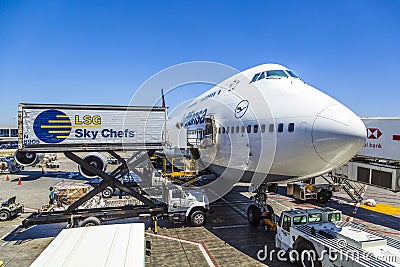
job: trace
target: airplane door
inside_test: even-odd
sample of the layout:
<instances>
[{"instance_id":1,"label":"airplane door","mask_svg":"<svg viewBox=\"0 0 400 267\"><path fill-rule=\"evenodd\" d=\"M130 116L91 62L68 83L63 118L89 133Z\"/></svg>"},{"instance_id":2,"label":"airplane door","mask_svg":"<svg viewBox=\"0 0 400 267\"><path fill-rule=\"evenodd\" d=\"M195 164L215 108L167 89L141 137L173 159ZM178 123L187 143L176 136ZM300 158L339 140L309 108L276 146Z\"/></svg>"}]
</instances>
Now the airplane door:
<instances>
[{"instance_id":1,"label":"airplane door","mask_svg":"<svg viewBox=\"0 0 400 267\"><path fill-rule=\"evenodd\" d=\"M216 131L214 116L212 115L208 115L205 120L205 127L204 134L203 138L208 140L207 144L204 145L214 145L215 143L215 129Z\"/></svg>"}]
</instances>

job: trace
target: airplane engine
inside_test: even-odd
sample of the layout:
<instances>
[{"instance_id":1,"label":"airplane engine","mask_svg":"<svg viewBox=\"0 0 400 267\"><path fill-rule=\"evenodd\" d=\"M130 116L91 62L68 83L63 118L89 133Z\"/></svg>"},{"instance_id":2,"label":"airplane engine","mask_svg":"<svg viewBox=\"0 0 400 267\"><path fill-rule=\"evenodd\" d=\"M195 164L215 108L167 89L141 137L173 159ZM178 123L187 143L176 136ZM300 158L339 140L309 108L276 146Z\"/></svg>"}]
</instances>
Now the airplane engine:
<instances>
[{"instance_id":1,"label":"airplane engine","mask_svg":"<svg viewBox=\"0 0 400 267\"><path fill-rule=\"evenodd\" d=\"M107 161L105 157L105 156L100 153L96 152L91 152L82 157L82 159L91 165L98 169L102 171L105 171L107 166ZM95 178L98 176L86 169L80 165L79 164L78 169L81 174L82 175L87 178Z\"/></svg>"},{"instance_id":2,"label":"airplane engine","mask_svg":"<svg viewBox=\"0 0 400 267\"><path fill-rule=\"evenodd\" d=\"M22 152L17 150L14 155L14 157L17 163L23 166L29 166L34 165L38 163L43 159L44 155L44 153L28 152Z\"/></svg>"}]
</instances>

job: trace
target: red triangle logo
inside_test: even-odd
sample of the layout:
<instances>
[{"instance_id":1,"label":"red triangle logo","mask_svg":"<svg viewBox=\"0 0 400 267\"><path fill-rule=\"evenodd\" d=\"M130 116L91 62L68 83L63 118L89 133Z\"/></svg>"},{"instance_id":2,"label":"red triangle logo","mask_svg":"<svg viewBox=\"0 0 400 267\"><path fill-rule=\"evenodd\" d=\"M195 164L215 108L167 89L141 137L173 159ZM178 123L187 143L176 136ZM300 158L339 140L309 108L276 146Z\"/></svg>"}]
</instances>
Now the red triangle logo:
<instances>
[{"instance_id":1,"label":"red triangle logo","mask_svg":"<svg viewBox=\"0 0 400 267\"><path fill-rule=\"evenodd\" d=\"M381 137L382 136L382 132L377 128L368 128L367 131L367 135L368 139L377 139Z\"/></svg>"}]
</instances>

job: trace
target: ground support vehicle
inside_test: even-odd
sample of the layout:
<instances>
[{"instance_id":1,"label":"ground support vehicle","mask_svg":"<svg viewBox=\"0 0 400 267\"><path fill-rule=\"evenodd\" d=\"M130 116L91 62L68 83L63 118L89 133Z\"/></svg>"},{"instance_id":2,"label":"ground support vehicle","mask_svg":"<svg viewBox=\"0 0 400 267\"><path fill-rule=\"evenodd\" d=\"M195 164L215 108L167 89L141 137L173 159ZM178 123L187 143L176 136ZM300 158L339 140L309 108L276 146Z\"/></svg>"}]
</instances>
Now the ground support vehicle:
<instances>
[{"instance_id":1,"label":"ground support vehicle","mask_svg":"<svg viewBox=\"0 0 400 267\"><path fill-rule=\"evenodd\" d=\"M0 173L8 174L9 173L15 173L20 171L20 167L12 158L8 157L0 157Z\"/></svg>"},{"instance_id":2,"label":"ground support vehicle","mask_svg":"<svg viewBox=\"0 0 400 267\"><path fill-rule=\"evenodd\" d=\"M2 202L0 205L0 221L4 221L8 220L16 215L20 213L23 213L23 205L15 202L16 198L15 196L13 197L12 197L6 201Z\"/></svg>"},{"instance_id":3,"label":"ground support vehicle","mask_svg":"<svg viewBox=\"0 0 400 267\"><path fill-rule=\"evenodd\" d=\"M277 228L277 232L275 238L275 246L288 252L288 259L292 261L300 261L303 266L400 266L400 241L387 237L365 229L362 225L351 222L341 222L341 212L330 208L317 208L315 209L297 209L282 212Z\"/></svg>"},{"instance_id":4,"label":"ground support vehicle","mask_svg":"<svg viewBox=\"0 0 400 267\"><path fill-rule=\"evenodd\" d=\"M149 198L139 193L137 189L128 187L120 182L117 178L122 176L128 173L127 162L122 159L119 155L112 151L107 151L123 163L110 174L98 169L71 152L65 152L66 156L91 172L97 175L103 179L99 186L95 188L86 195L69 206L67 210L63 211L41 212L33 213L22 222L23 227L28 227L32 225L65 222L69 223L69 227L99 225L103 221L135 217L144 218L151 218L154 222L155 231L157 228L157 220L162 219L169 219L178 222L188 221L194 226L200 226L205 223L206 213L209 209L208 199L204 193L195 189L189 189L187 190L175 185L169 184L163 186L161 198ZM108 207L89 209L79 209L78 207L91 198L96 195L109 186L113 186L131 195L140 201L143 205L129 205L117 207ZM149 152L145 152L140 155L134 154L133 165L138 164L148 157L143 156Z\"/></svg>"},{"instance_id":5,"label":"ground support vehicle","mask_svg":"<svg viewBox=\"0 0 400 267\"><path fill-rule=\"evenodd\" d=\"M52 162L47 162L45 166L47 167L45 168L49 168L51 169L55 168L59 168L59 162L57 161L50 161Z\"/></svg>"},{"instance_id":6,"label":"ground support vehicle","mask_svg":"<svg viewBox=\"0 0 400 267\"><path fill-rule=\"evenodd\" d=\"M301 201L316 200L320 203L324 204L328 202L331 197L332 197L333 193L332 194L333 189L332 185L326 184L328 185L320 185L310 184L303 182L297 182L293 183L289 183L287 186L287 194L292 196L296 199Z\"/></svg>"},{"instance_id":7,"label":"ground support vehicle","mask_svg":"<svg viewBox=\"0 0 400 267\"><path fill-rule=\"evenodd\" d=\"M43 153L56 152L63 153L68 158L78 164L79 173L90 179L99 177L103 180L92 190L73 203L64 211L44 212L34 213L21 223L25 226L43 223L62 222L69 222L70 226L98 224L105 220L118 219L132 217L150 217L156 223L159 218L169 218L180 221L187 220L196 226L204 224L208 203L207 197L201 191L187 192L181 188L159 187L151 190L157 193L161 193L159 198L151 198L144 195L144 186L154 186L153 181L148 174L149 168L138 168L153 156L156 150L163 150L166 144L164 128L166 121L166 108L150 106L122 106L78 105L20 104L18 115L18 150L15 155L16 160L22 165L29 166L36 164L43 157ZM118 189L136 198L141 205L126 205L119 207L102 207L84 210L79 208L86 202L107 188ZM132 171L143 180L139 187L130 187L123 183L121 179ZM100 152L106 152L121 164L110 173L106 172L107 160ZM132 151L132 156L124 160L116 151ZM90 152L80 158L75 152Z\"/></svg>"}]
</instances>

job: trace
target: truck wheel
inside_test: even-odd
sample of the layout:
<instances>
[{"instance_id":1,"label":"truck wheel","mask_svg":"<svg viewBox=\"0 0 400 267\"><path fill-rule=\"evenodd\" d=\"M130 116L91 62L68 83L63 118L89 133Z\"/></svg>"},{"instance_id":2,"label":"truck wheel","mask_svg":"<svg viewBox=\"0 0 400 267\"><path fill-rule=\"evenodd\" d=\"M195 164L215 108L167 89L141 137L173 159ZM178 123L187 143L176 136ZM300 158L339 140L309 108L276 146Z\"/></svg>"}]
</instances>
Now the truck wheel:
<instances>
[{"instance_id":1,"label":"truck wheel","mask_svg":"<svg viewBox=\"0 0 400 267\"><path fill-rule=\"evenodd\" d=\"M205 222L205 213L203 211L199 210L197 210L192 213L190 217L190 221L192 225L192 226L196 227L203 226Z\"/></svg>"},{"instance_id":2,"label":"truck wheel","mask_svg":"<svg viewBox=\"0 0 400 267\"><path fill-rule=\"evenodd\" d=\"M322 267L322 263L318 259L319 257L313 245L309 242L303 241L298 246L298 251L300 256L300 260L303 267Z\"/></svg>"},{"instance_id":3,"label":"truck wheel","mask_svg":"<svg viewBox=\"0 0 400 267\"><path fill-rule=\"evenodd\" d=\"M261 218L261 214L260 210L257 206L253 205L251 205L248 209L247 213L247 217L250 224L254 226L258 226L260 224Z\"/></svg>"},{"instance_id":4,"label":"truck wheel","mask_svg":"<svg viewBox=\"0 0 400 267\"><path fill-rule=\"evenodd\" d=\"M8 211L4 210L2 211L0 211L0 221L5 221L9 219L10 217L10 213Z\"/></svg>"},{"instance_id":5,"label":"truck wheel","mask_svg":"<svg viewBox=\"0 0 400 267\"><path fill-rule=\"evenodd\" d=\"M109 187L105 188L102 192L102 196L105 198L111 198L114 192L113 188L112 187Z\"/></svg>"},{"instance_id":6,"label":"truck wheel","mask_svg":"<svg viewBox=\"0 0 400 267\"><path fill-rule=\"evenodd\" d=\"M330 191L327 191L328 200L329 199L331 199L333 195L332 191L328 190Z\"/></svg>"},{"instance_id":7,"label":"truck wheel","mask_svg":"<svg viewBox=\"0 0 400 267\"><path fill-rule=\"evenodd\" d=\"M78 226L83 227L97 226L101 224L101 221L96 217L89 217L85 219L80 223L80 225Z\"/></svg>"},{"instance_id":8,"label":"truck wheel","mask_svg":"<svg viewBox=\"0 0 400 267\"><path fill-rule=\"evenodd\" d=\"M326 191L321 191L317 193L317 201L322 204L326 204L328 201L329 200L328 195Z\"/></svg>"}]
</instances>

